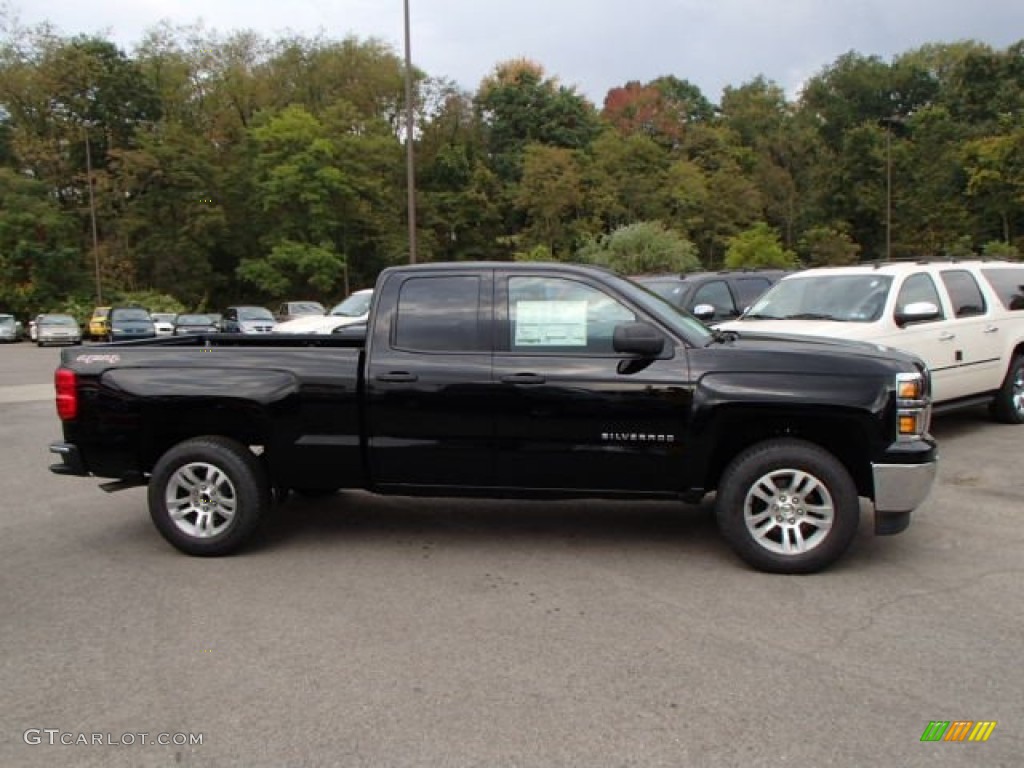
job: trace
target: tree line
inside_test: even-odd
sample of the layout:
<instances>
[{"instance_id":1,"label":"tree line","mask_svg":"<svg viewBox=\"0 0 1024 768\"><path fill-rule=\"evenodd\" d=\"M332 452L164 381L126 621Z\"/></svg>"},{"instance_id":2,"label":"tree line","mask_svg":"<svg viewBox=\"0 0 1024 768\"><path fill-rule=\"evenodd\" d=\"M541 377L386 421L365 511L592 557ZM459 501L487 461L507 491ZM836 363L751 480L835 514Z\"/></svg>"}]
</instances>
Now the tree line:
<instances>
[{"instance_id":1,"label":"tree line","mask_svg":"<svg viewBox=\"0 0 1024 768\"><path fill-rule=\"evenodd\" d=\"M764 76L724 90L715 104L692 83L674 75L614 87L599 106L528 59L499 62L473 93L419 69L413 72L418 260L539 259L603 263L629 273L768 264L816 265L912 256L981 254L1015 258L1024 244L1024 40L1001 50L973 41L922 46L888 61L850 51L812 77L794 100ZM214 310L229 302L309 298L331 301L372 282L382 267L407 261L404 62L391 48L373 39L290 36L272 40L249 31L223 35L197 27L154 27L129 54L102 36L61 36L46 24L28 29L4 19L0 49L0 309L24 313L62 308L80 311L98 301L143 296L154 307Z\"/></svg>"}]
</instances>

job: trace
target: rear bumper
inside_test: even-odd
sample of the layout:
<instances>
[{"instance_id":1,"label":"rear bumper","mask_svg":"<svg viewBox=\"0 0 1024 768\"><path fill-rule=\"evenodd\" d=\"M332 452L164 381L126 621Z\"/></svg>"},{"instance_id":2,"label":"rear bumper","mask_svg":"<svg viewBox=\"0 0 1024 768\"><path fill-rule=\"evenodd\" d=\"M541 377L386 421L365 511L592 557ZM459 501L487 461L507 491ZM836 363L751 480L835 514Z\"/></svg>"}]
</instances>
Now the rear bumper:
<instances>
[{"instance_id":1,"label":"rear bumper","mask_svg":"<svg viewBox=\"0 0 1024 768\"><path fill-rule=\"evenodd\" d=\"M80 453L76 445L64 442L56 442L49 445L49 451L61 457L61 463L51 464L49 468L54 474L63 475L87 476L91 475L86 469Z\"/></svg>"},{"instance_id":2,"label":"rear bumper","mask_svg":"<svg viewBox=\"0 0 1024 768\"><path fill-rule=\"evenodd\" d=\"M926 499L934 483L937 470L937 460L933 460L916 464L873 464L872 468L875 492L874 505L877 513L899 513L912 511Z\"/></svg>"}]
</instances>

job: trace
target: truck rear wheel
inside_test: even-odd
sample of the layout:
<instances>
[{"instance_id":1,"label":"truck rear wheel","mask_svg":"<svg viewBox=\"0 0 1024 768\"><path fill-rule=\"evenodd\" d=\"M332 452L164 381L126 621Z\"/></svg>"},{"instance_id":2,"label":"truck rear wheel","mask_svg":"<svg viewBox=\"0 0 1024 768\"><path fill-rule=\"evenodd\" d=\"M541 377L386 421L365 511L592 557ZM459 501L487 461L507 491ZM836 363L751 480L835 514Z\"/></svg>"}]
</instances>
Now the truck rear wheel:
<instances>
[{"instance_id":1,"label":"truck rear wheel","mask_svg":"<svg viewBox=\"0 0 1024 768\"><path fill-rule=\"evenodd\" d=\"M820 570L837 560L850 547L859 523L859 500L855 485L845 467L832 455L817 445L796 439L775 439L756 444L739 454L723 473L716 500L716 515L719 527L728 543L741 558L759 570L777 573L808 573Z\"/></svg>"},{"instance_id":2,"label":"truck rear wheel","mask_svg":"<svg viewBox=\"0 0 1024 768\"><path fill-rule=\"evenodd\" d=\"M1024 423L1024 356L1017 355L1013 357L1004 380L993 401L990 409L994 419L1002 423L1015 424Z\"/></svg>"},{"instance_id":3,"label":"truck rear wheel","mask_svg":"<svg viewBox=\"0 0 1024 768\"><path fill-rule=\"evenodd\" d=\"M271 502L270 486L260 461L243 445L231 439L213 436L188 439L171 448L158 460L149 483L148 501L151 518L161 535L171 544L184 553L199 556L217 556L232 553L251 536Z\"/></svg>"}]
</instances>

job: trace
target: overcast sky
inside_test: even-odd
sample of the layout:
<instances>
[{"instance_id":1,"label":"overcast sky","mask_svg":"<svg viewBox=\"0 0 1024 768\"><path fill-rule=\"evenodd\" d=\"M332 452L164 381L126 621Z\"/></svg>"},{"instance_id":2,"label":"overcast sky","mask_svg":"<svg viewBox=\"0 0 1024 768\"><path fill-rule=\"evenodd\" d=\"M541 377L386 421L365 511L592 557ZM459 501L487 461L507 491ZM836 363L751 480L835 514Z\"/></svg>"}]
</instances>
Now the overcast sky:
<instances>
[{"instance_id":1,"label":"overcast sky","mask_svg":"<svg viewBox=\"0 0 1024 768\"><path fill-rule=\"evenodd\" d=\"M578 89L600 106L608 89L632 80L646 81L667 74L691 80L716 104L725 85L738 86L762 73L795 95L801 83L849 50L886 59L926 43L976 39L999 49L1024 38L1024 0L410 0L413 62L431 76L447 76L472 91L498 61L524 56L542 63L547 73ZM272 38L289 31L309 35L375 37L403 53L403 0L0 0L27 26L46 19L63 34L104 33L129 51L147 29L166 19L179 26L202 21L207 28L223 33L250 28Z\"/></svg>"}]
</instances>

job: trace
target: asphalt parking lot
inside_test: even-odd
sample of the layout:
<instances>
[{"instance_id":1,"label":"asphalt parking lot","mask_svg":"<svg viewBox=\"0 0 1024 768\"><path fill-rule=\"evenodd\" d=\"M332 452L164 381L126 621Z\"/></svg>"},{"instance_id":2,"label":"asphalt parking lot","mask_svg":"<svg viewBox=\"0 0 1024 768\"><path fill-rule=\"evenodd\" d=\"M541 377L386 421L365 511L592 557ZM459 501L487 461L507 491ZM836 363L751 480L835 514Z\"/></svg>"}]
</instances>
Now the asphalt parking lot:
<instances>
[{"instance_id":1,"label":"asphalt parking lot","mask_svg":"<svg viewBox=\"0 0 1024 768\"><path fill-rule=\"evenodd\" d=\"M260 544L237 557L207 560L184 557L165 544L149 523L143 488L105 495L93 479L53 477L46 445L60 435L49 384L59 352L24 343L0 348L0 683L0 765L5 766L742 766L1019 766L1024 752L1024 556L1024 482L1019 451L1024 428L990 424L983 409L939 417L933 427L942 452L938 484L905 534L875 539L866 508L860 533L846 559L825 573L803 577L770 576L749 570L729 552L716 533L708 505L417 500L346 493L320 501L292 500L276 511ZM996 721L986 743L921 743L924 729L934 720Z\"/></svg>"}]
</instances>

